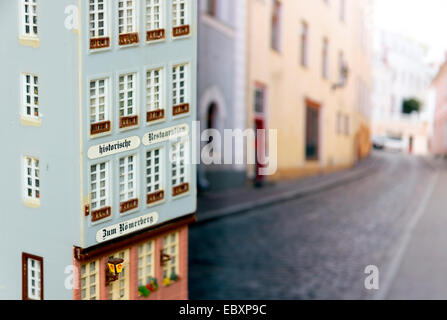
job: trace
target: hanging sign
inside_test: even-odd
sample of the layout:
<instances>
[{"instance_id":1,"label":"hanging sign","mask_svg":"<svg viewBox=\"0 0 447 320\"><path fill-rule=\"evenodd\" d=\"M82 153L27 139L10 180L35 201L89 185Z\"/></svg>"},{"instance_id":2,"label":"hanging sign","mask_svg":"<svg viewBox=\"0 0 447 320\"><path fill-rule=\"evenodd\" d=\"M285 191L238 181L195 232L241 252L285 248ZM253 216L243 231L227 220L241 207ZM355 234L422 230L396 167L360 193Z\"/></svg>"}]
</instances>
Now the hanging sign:
<instances>
[{"instance_id":1,"label":"hanging sign","mask_svg":"<svg viewBox=\"0 0 447 320\"><path fill-rule=\"evenodd\" d=\"M189 128L188 124L184 124L176 126L150 132L144 135L142 142L146 146L155 144L167 141L171 139L174 139L185 136L189 134Z\"/></svg>"},{"instance_id":2,"label":"hanging sign","mask_svg":"<svg viewBox=\"0 0 447 320\"><path fill-rule=\"evenodd\" d=\"M88 149L88 158L92 160L128 151L136 149L140 146L141 142L139 136L135 136L119 140L105 143L94 146Z\"/></svg>"},{"instance_id":3,"label":"hanging sign","mask_svg":"<svg viewBox=\"0 0 447 320\"><path fill-rule=\"evenodd\" d=\"M111 240L126 235L136 232L157 224L159 217L157 211L149 214L123 222L118 224L103 228L98 231L96 235L96 239L99 243Z\"/></svg>"}]
</instances>

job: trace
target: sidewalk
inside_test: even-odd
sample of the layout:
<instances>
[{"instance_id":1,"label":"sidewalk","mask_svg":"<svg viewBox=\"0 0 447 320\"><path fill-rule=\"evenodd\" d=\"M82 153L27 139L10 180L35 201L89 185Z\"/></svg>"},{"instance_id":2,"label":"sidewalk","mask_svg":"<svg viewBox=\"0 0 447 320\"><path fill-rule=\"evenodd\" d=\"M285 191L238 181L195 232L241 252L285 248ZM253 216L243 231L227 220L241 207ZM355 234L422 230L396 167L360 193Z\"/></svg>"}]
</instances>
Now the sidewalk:
<instances>
[{"instance_id":1,"label":"sidewalk","mask_svg":"<svg viewBox=\"0 0 447 320\"><path fill-rule=\"evenodd\" d=\"M314 193L336 187L340 185L366 177L380 167L380 162L373 153L369 158L365 159L353 168L346 170L328 174L295 180L279 182L260 188L247 187L218 192L212 192L201 194L198 198L198 208L197 213L198 223L202 223L225 217L231 215L241 213L261 207L289 200L299 198Z\"/></svg>"}]
</instances>

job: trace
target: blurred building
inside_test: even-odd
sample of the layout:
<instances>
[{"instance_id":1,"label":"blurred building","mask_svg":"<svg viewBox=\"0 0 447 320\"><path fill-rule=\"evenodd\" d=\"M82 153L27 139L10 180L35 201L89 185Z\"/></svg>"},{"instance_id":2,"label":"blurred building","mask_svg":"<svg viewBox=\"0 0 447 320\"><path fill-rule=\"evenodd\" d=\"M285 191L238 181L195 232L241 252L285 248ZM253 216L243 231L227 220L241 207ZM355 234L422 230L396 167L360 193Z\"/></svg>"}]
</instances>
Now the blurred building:
<instances>
[{"instance_id":1,"label":"blurred building","mask_svg":"<svg viewBox=\"0 0 447 320\"><path fill-rule=\"evenodd\" d=\"M201 123L201 129L217 129L223 138L225 129L246 129L246 47L246 0L199 0L199 36L198 55L200 63L198 69L198 119ZM199 170L199 185L213 190L244 185L246 181L246 165L221 165L200 165ZM202 141L202 147L208 142Z\"/></svg>"},{"instance_id":2,"label":"blurred building","mask_svg":"<svg viewBox=\"0 0 447 320\"><path fill-rule=\"evenodd\" d=\"M374 136L382 137L399 141L404 151L415 154L427 154L429 145L431 110L429 96L429 86L433 73L433 67L426 62L426 48L417 42L394 33L376 28L374 35L374 82L372 127ZM404 113L404 100L415 99L421 103L421 110L410 114Z\"/></svg>"},{"instance_id":3,"label":"blurred building","mask_svg":"<svg viewBox=\"0 0 447 320\"><path fill-rule=\"evenodd\" d=\"M434 79L432 83L432 88L435 94L435 101L434 124L434 129L431 146L431 152L436 155L447 155L447 54L446 56L446 60L440 69L437 75Z\"/></svg>"},{"instance_id":4,"label":"blurred building","mask_svg":"<svg viewBox=\"0 0 447 320\"><path fill-rule=\"evenodd\" d=\"M370 95L372 83L370 45L371 41L370 24L370 1L341 0L333 1L310 1L306 0L286 1L274 0L262 1L248 0L248 28L247 121L248 128L278 129L278 170L273 179L290 178L349 167L359 159L368 155L370 148L370 134L369 123ZM258 166L251 166L248 171L250 177L257 177ZM263 144L257 143L258 152L264 153ZM268 141L267 148L271 149L273 141Z\"/></svg>"}]
</instances>

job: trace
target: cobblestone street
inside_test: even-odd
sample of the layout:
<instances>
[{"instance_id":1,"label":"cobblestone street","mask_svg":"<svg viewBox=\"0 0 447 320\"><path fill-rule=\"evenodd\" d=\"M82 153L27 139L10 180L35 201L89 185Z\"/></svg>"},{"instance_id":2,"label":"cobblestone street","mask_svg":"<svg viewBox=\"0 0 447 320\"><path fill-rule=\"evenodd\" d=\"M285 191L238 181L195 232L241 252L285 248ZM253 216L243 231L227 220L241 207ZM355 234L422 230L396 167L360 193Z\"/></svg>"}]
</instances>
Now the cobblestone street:
<instances>
[{"instance_id":1,"label":"cobblestone street","mask_svg":"<svg viewBox=\"0 0 447 320\"><path fill-rule=\"evenodd\" d=\"M190 299L363 299L386 298L389 292L400 292L393 289L394 281L401 259L405 259L406 238L412 225L418 222L416 215L424 216L426 207L421 207L424 196L428 203L432 201L429 187L445 181L442 170L425 159L398 154L380 152L373 155L378 168L363 178L310 195L192 226L190 232ZM364 288L365 268L369 265L376 265L380 271L380 291L369 291ZM419 259L416 251L410 259Z\"/></svg>"}]
</instances>

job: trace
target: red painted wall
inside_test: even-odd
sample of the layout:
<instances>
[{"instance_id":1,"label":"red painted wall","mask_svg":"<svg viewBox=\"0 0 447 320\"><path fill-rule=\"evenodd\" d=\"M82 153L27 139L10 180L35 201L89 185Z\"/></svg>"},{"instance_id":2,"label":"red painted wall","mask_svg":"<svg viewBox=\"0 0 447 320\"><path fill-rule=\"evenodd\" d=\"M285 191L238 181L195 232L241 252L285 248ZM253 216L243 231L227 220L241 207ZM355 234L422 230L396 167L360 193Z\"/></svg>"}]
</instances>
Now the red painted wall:
<instances>
[{"instance_id":1,"label":"red painted wall","mask_svg":"<svg viewBox=\"0 0 447 320\"><path fill-rule=\"evenodd\" d=\"M180 280L172 284L168 287L163 286L163 269L160 263L160 251L163 246L163 236L176 231L171 231L151 239L145 240L145 243L152 240L155 240L155 276L158 281L159 287L158 291L151 293L149 297L140 297L138 293L138 243L129 248L130 253L129 262L130 271L129 274L129 283L130 287L129 296L131 300L188 300L188 227L186 226L177 230L179 233L179 258ZM105 268L109 255L115 252L111 252L95 260L100 260L99 274L100 278L100 296L101 300L108 300L108 288L105 284ZM81 300L81 293L79 289L80 277L79 273L74 276L74 300ZM80 270L80 263L74 258L75 269Z\"/></svg>"}]
</instances>

